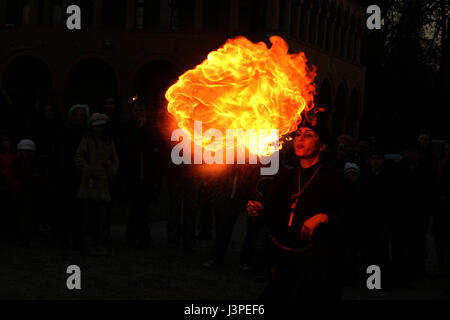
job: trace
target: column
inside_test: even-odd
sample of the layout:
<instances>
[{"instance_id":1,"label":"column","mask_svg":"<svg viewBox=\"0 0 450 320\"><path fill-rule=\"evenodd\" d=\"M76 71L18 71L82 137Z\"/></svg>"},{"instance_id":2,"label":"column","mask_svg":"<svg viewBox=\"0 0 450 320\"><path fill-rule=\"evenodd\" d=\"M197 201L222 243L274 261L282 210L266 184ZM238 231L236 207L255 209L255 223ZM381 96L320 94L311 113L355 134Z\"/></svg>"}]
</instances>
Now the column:
<instances>
[{"instance_id":1,"label":"column","mask_svg":"<svg viewBox=\"0 0 450 320\"><path fill-rule=\"evenodd\" d=\"M328 13L327 13L323 15L322 26L322 28L321 33L322 31L321 40L322 38L322 43L319 44L321 48L326 49L327 32L329 15Z\"/></svg>"},{"instance_id":2,"label":"column","mask_svg":"<svg viewBox=\"0 0 450 320\"><path fill-rule=\"evenodd\" d=\"M237 31L239 28L239 0L231 0L230 7L230 30L233 31Z\"/></svg>"},{"instance_id":3,"label":"column","mask_svg":"<svg viewBox=\"0 0 450 320\"><path fill-rule=\"evenodd\" d=\"M102 0L95 0L94 3L94 9L93 24L94 28L98 28L98 27L102 26L102 11L103 5ZM89 25L89 22L86 24ZM83 17L83 13L82 11L82 15Z\"/></svg>"},{"instance_id":4,"label":"column","mask_svg":"<svg viewBox=\"0 0 450 320\"><path fill-rule=\"evenodd\" d=\"M335 20L331 16L330 19L328 23L329 25L330 34L329 41L329 52L332 53L334 52L334 45L335 27Z\"/></svg>"},{"instance_id":5,"label":"column","mask_svg":"<svg viewBox=\"0 0 450 320\"><path fill-rule=\"evenodd\" d=\"M31 5L30 20L30 24L32 25L36 25L38 24L39 10L39 1L37 0L32 0L30 4Z\"/></svg>"},{"instance_id":6,"label":"column","mask_svg":"<svg viewBox=\"0 0 450 320\"><path fill-rule=\"evenodd\" d=\"M126 17L126 28L129 29L133 29L135 26L135 9L136 11L135 5L135 1L133 0L127 0Z\"/></svg>"},{"instance_id":7,"label":"column","mask_svg":"<svg viewBox=\"0 0 450 320\"><path fill-rule=\"evenodd\" d=\"M169 0L160 0L160 28L164 30L170 29L169 28L170 24L170 15Z\"/></svg>"},{"instance_id":8,"label":"column","mask_svg":"<svg viewBox=\"0 0 450 320\"><path fill-rule=\"evenodd\" d=\"M293 8L294 12L293 29L293 34L292 36L297 39L298 39L300 35L300 31L301 13L301 5L300 3L296 3Z\"/></svg>"},{"instance_id":9,"label":"column","mask_svg":"<svg viewBox=\"0 0 450 320\"><path fill-rule=\"evenodd\" d=\"M345 58L347 57L347 51L348 33L348 29L346 25L345 25L342 30L341 48L341 56Z\"/></svg>"},{"instance_id":10,"label":"column","mask_svg":"<svg viewBox=\"0 0 450 320\"><path fill-rule=\"evenodd\" d=\"M356 35L355 52L355 61L359 63L360 61L360 54L361 38L361 34L358 32Z\"/></svg>"},{"instance_id":11,"label":"column","mask_svg":"<svg viewBox=\"0 0 450 320\"><path fill-rule=\"evenodd\" d=\"M6 0L0 0L0 26L6 24Z\"/></svg>"},{"instance_id":12,"label":"column","mask_svg":"<svg viewBox=\"0 0 450 320\"><path fill-rule=\"evenodd\" d=\"M318 35L319 17L320 12L315 10L314 9L312 18L313 20L313 29L311 33L312 38L310 40L311 43L315 45L317 45Z\"/></svg>"},{"instance_id":13,"label":"column","mask_svg":"<svg viewBox=\"0 0 450 320\"><path fill-rule=\"evenodd\" d=\"M292 0L283 0L283 4L282 8L284 9L282 13L282 20L280 23L280 31L289 34L290 32L291 16L291 12Z\"/></svg>"},{"instance_id":14,"label":"column","mask_svg":"<svg viewBox=\"0 0 450 320\"><path fill-rule=\"evenodd\" d=\"M341 54L340 53L341 41L342 30L342 26L338 25L340 26L337 26L336 31L337 31L335 35L335 45L333 53L337 55Z\"/></svg>"},{"instance_id":15,"label":"column","mask_svg":"<svg viewBox=\"0 0 450 320\"><path fill-rule=\"evenodd\" d=\"M353 60L354 46L354 32L353 28L349 31L348 48L348 58L351 60Z\"/></svg>"},{"instance_id":16,"label":"column","mask_svg":"<svg viewBox=\"0 0 450 320\"><path fill-rule=\"evenodd\" d=\"M41 23L46 26L51 25L50 20L51 15L52 13L52 9L54 9L50 7L49 0L44 0L42 17L42 21ZM0 9L1 11L1 7Z\"/></svg>"},{"instance_id":17,"label":"column","mask_svg":"<svg viewBox=\"0 0 450 320\"><path fill-rule=\"evenodd\" d=\"M303 30L301 30L301 34L305 35L303 37L303 39L306 42L310 41L309 40L309 36L310 20L311 10L309 6L309 4L305 4L303 10L304 16L303 14L302 20L302 24Z\"/></svg>"},{"instance_id":18,"label":"column","mask_svg":"<svg viewBox=\"0 0 450 320\"><path fill-rule=\"evenodd\" d=\"M266 21L266 30L269 32L275 32L279 30L279 0L267 0Z\"/></svg>"},{"instance_id":19,"label":"column","mask_svg":"<svg viewBox=\"0 0 450 320\"><path fill-rule=\"evenodd\" d=\"M199 30L203 28L204 7L204 0L195 0L194 27L195 29Z\"/></svg>"}]
</instances>

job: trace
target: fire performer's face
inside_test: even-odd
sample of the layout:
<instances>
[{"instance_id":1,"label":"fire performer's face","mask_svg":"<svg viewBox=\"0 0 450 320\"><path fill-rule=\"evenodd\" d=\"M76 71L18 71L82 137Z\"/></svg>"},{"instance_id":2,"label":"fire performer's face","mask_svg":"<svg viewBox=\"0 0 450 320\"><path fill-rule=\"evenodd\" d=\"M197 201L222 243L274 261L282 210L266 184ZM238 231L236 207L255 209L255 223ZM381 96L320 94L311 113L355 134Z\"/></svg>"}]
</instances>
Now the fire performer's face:
<instances>
[{"instance_id":1,"label":"fire performer's face","mask_svg":"<svg viewBox=\"0 0 450 320\"><path fill-rule=\"evenodd\" d=\"M325 146L320 140L319 136L311 129L306 127L300 127L296 132L294 140L294 148L296 156L300 158L312 158L318 156Z\"/></svg>"}]
</instances>

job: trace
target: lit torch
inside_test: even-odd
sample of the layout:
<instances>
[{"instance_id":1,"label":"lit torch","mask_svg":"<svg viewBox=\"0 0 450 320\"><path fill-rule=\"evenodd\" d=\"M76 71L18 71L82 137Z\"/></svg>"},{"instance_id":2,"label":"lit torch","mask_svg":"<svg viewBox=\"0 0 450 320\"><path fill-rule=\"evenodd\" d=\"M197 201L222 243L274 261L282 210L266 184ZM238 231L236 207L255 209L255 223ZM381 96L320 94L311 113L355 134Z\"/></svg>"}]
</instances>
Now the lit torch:
<instances>
[{"instance_id":1,"label":"lit torch","mask_svg":"<svg viewBox=\"0 0 450 320\"><path fill-rule=\"evenodd\" d=\"M168 110L174 117L179 127L188 132L191 139L194 135L194 121L202 121L204 130L211 128L224 132L228 129L241 129L245 132L256 130L259 142L254 144L249 136L237 139L238 143L244 143L249 152L258 155L265 155L274 151L270 147L274 140L295 130L300 122L302 112L312 110L315 91L314 79L316 75L315 67L308 67L305 53L289 54L287 43L278 36L269 37L272 44L270 50L264 42L254 43L241 36L229 40L221 48L208 54L207 59L193 69L189 70L179 77L178 81L168 89L165 96L168 101ZM206 149L215 147L209 141L193 141ZM234 148L234 143L230 146L226 144L226 137L220 141L214 141L227 148ZM278 137L273 137L273 130L278 130Z\"/></svg>"}]
</instances>

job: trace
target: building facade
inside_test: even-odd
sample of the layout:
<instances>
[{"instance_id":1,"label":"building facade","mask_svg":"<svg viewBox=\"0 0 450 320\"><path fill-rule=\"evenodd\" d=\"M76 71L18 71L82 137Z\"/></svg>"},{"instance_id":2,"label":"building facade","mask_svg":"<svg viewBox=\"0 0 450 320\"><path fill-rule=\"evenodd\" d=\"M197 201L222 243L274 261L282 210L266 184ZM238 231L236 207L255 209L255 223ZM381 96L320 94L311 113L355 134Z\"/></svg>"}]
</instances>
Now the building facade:
<instances>
[{"instance_id":1,"label":"building facade","mask_svg":"<svg viewBox=\"0 0 450 320\"><path fill-rule=\"evenodd\" d=\"M208 53L224 44L228 38L242 34L251 40L268 42L268 36L275 34L282 36L288 42L291 52L304 51L310 63L317 66L317 103L330 111L329 127L334 134L347 133L358 136L360 120L362 116L365 76L365 68L360 63L360 50L365 18L365 9L355 0L232 0L152 0L0 0L0 75L1 85L14 103L19 103L17 97L25 95L31 98L25 102L50 97L63 108L68 108L72 103L84 102L95 106L105 96L115 95L125 106L136 93L156 108L164 106L162 96L166 89L182 73L203 61ZM67 6L76 4L81 8L81 30L67 30L66 21L70 14L66 13Z\"/></svg>"}]
</instances>

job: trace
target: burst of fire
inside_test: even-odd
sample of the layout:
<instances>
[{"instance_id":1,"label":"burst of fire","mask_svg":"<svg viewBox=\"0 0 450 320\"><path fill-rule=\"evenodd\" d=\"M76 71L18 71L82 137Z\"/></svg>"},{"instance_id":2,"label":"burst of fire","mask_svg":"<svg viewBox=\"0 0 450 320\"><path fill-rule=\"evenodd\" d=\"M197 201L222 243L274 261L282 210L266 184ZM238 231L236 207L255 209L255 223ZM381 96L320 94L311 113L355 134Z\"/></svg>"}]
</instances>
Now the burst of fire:
<instances>
[{"instance_id":1,"label":"burst of fire","mask_svg":"<svg viewBox=\"0 0 450 320\"><path fill-rule=\"evenodd\" d=\"M167 91L165 96L168 101L168 110L175 118L179 127L187 131L192 139L194 132L194 121L202 121L203 131L211 128L219 130L225 134L226 129L242 129L245 133L255 129L259 138L257 143L247 134L237 139L238 143L244 143L249 152L260 155L267 155L273 152L273 144L276 139L295 130L301 120L301 112L312 110L315 91L314 79L316 75L315 67L308 67L306 58L303 52L292 54L288 54L288 46L284 40L276 35L269 38L272 45L270 50L264 42L254 43L241 36L227 41L224 46L208 54L207 59L193 69L186 72ZM215 150L219 147L234 148L226 145L226 137L221 141L193 141L210 150ZM274 129L279 131L279 137L273 135Z\"/></svg>"}]
</instances>

